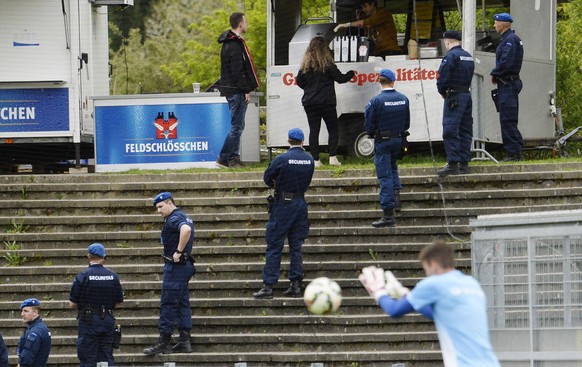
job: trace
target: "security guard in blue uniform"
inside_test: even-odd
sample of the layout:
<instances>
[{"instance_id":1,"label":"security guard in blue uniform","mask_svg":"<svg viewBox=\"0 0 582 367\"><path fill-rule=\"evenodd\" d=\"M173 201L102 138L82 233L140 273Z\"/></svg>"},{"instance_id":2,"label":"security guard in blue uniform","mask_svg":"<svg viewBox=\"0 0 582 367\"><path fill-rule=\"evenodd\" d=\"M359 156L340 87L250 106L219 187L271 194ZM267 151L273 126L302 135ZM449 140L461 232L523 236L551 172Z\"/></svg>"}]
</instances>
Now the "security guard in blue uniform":
<instances>
[{"instance_id":1,"label":"security guard in blue uniform","mask_svg":"<svg viewBox=\"0 0 582 367\"><path fill-rule=\"evenodd\" d=\"M89 261L89 267L76 275L71 287L69 298L71 308L78 310L78 325L77 354L81 367L95 367L98 362L107 362L109 366L114 366L113 349L116 324L113 309L123 302L123 293L118 274L104 267L103 263L106 257L106 251L103 245L98 243L94 243L88 246L87 257Z\"/></svg>"},{"instance_id":2,"label":"security guard in blue uniform","mask_svg":"<svg viewBox=\"0 0 582 367\"><path fill-rule=\"evenodd\" d=\"M438 72L437 86L438 92L444 97L443 122L443 141L447 159L447 166L437 171L438 176L454 175L470 173L468 163L471 159L471 150L473 131L472 102L470 88L474 70L474 64L473 57L460 47L461 35L458 31L446 31L443 35L445 45L448 51L441 63Z\"/></svg>"},{"instance_id":3,"label":"security guard in blue uniform","mask_svg":"<svg viewBox=\"0 0 582 367\"><path fill-rule=\"evenodd\" d=\"M164 271L160 306L159 331L160 335L157 343L151 347L143 350L145 355L156 355L162 353L188 353L192 352L190 337L190 332L192 328L192 317L188 284L195 272L193 258L191 254L194 240L194 221L175 205L171 192L161 192L153 199L153 205L162 216L164 220L161 236L161 242L163 246ZM179 340L174 346L170 347L171 337L176 326L179 332Z\"/></svg>"},{"instance_id":4,"label":"security guard in blue uniform","mask_svg":"<svg viewBox=\"0 0 582 367\"><path fill-rule=\"evenodd\" d=\"M283 294L288 297L301 297L303 293L302 282L304 275L303 271L302 244L309 234L308 205L304 198L304 194L309 187L314 173L314 159L303 148L304 133L298 127L288 131L288 140L290 147L287 152L276 157L271 163L264 173L263 179L266 185L275 190L274 196L270 202L269 209L270 216L266 227L265 239L267 244L266 253L266 263L263 270L263 287L252 296L256 299L268 299L273 298L273 286L279 281L281 257L285 239L288 238L290 258L290 267L289 274L290 286Z\"/></svg>"},{"instance_id":5,"label":"security guard in blue uniform","mask_svg":"<svg viewBox=\"0 0 582 367\"><path fill-rule=\"evenodd\" d=\"M392 70L382 69L379 74L379 81L382 87L381 93L371 99L365 108L364 114L365 118L365 129L369 136L375 139L375 151L374 162L380 186L380 205L383 211L383 215L379 220L372 223L373 227L395 227L394 209L399 207L399 199L395 193L402 189L398 171L397 160L400 156L404 140L408 134L407 130L410 126L409 98L393 89L396 76Z\"/></svg>"},{"instance_id":6,"label":"security guard in blue uniform","mask_svg":"<svg viewBox=\"0 0 582 367\"><path fill-rule=\"evenodd\" d=\"M2 334L0 334L0 367L8 367L8 351L6 345L2 336Z\"/></svg>"},{"instance_id":7,"label":"security guard in blue uniform","mask_svg":"<svg viewBox=\"0 0 582 367\"><path fill-rule=\"evenodd\" d=\"M523 85L519 75L521 70L524 52L523 47L523 43L511 28L511 24L513 20L510 14L506 13L494 14L494 26L497 33L501 34L501 39L496 49L496 65L491 74L493 83L497 85L498 92L496 105L500 115L500 123L503 143L506 155L503 161L518 161L523 159L521 152L523 147L523 139L518 127L519 101L518 95L522 89Z\"/></svg>"},{"instance_id":8,"label":"security guard in blue uniform","mask_svg":"<svg viewBox=\"0 0 582 367\"><path fill-rule=\"evenodd\" d=\"M20 338L17 349L18 363L18 367L46 367L51 348L51 333L50 331L40 316L40 301L35 298L30 298L23 301L20 306L22 320L27 324L27 328Z\"/></svg>"}]
</instances>

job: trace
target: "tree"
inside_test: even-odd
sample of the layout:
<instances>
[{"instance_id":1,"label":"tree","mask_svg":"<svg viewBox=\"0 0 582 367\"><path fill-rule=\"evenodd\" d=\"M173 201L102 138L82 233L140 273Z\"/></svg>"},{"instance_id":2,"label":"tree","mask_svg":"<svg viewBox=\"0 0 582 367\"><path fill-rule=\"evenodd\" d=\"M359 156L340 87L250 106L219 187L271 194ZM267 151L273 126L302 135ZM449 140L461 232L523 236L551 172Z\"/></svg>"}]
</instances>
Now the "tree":
<instances>
[{"instance_id":1,"label":"tree","mask_svg":"<svg viewBox=\"0 0 582 367\"><path fill-rule=\"evenodd\" d=\"M569 130L582 125L582 89L579 85L582 85L582 37L580 37L580 31L582 28L582 0L571 0L571 2L566 4L562 4L559 9L559 16L560 20L557 27L557 33L558 41L556 46L557 60L556 88L557 90L557 105L562 108L562 113L565 129Z\"/></svg>"},{"instance_id":2,"label":"tree","mask_svg":"<svg viewBox=\"0 0 582 367\"><path fill-rule=\"evenodd\" d=\"M112 94L192 92L192 82L197 81L194 74L189 80L177 78L168 65L182 62L181 58L187 55L186 45L190 42L216 42L217 35L210 38L189 24L201 24L203 20L203 15L224 7L228 0L218 0L211 2L202 2L198 0L185 0L173 1L164 0L156 2L150 11L151 15L144 22L144 38L139 28L130 29L129 36L124 38L121 47L117 50L110 49L110 58L113 70L111 85ZM110 39L123 36L121 30L115 24L110 24ZM199 65L207 64L207 58L200 58Z\"/></svg>"}]
</instances>

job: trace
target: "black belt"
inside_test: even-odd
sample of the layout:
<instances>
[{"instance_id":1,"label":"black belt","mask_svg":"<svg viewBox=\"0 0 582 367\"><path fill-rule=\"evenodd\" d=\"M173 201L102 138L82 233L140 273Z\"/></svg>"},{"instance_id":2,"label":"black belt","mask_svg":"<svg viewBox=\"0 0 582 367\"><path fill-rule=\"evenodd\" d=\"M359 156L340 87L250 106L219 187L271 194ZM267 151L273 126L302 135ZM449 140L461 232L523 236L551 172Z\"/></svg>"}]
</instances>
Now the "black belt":
<instances>
[{"instance_id":1,"label":"black belt","mask_svg":"<svg viewBox=\"0 0 582 367\"><path fill-rule=\"evenodd\" d=\"M507 75L503 76L496 77L498 78L496 79L500 79L504 81L513 81L520 80L520 76L518 75Z\"/></svg>"},{"instance_id":2,"label":"black belt","mask_svg":"<svg viewBox=\"0 0 582 367\"><path fill-rule=\"evenodd\" d=\"M100 308L84 307L80 309L79 310L79 318L88 317L86 316L96 315L102 318L106 315L114 316L113 315L113 311L114 310L105 308L106 307Z\"/></svg>"},{"instance_id":3,"label":"black belt","mask_svg":"<svg viewBox=\"0 0 582 367\"><path fill-rule=\"evenodd\" d=\"M399 138L405 136L406 132L402 132L384 131L377 131L375 135L374 135L376 139L380 139L380 140L384 139Z\"/></svg>"},{"instance_id":4,"label":"black belt","mask_svg":"<svg viewBox=\"0 0 582 367\"><path fill-rule=\"evenodd\" d=\"M292 201L293 199L304 198L304 193L299 193L283 192L279 192L275 194L275 197L277 200Z\"/></svg>"},{"instance_id":5,"label":"black belt","mask_svg":"<svg viewBox=\"0 0 582 367\"><path fill-rule=\"evenodd\" d=\"M446 89L446 93L469 93L470 91L470 89L468 88L457 87L455 88L448 88Z\"/></svg>"}]
</instances>

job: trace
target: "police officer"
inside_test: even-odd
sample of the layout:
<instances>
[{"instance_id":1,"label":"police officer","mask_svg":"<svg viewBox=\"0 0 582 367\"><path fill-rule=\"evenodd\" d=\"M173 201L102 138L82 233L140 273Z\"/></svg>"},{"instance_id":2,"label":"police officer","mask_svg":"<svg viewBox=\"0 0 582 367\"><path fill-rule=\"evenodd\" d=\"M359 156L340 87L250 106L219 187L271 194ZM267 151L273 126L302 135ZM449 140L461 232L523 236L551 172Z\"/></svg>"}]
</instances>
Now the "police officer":
<instances>
[{"instance_id":1,"label":"police officer","mask_svg":"<svg viewBox=\"0 0 582 367\"><path fill-rule=\"evenodd\" d=\"M30 298L23 301L20 306L22 320L27 324L27 328L20 338L17 349L18 361L18 367L46 367L51 348L51 332L43 321L40 315L40 308L41 302L35 298Z\"/></svg>"},{"instance_id":2,"label":"police officer","mask_svg":"<svg viewBox=\"0 0 582 367\"><path fill-rule=\"evenodd\" d=\"M438 92L444 97L443 124L443 141L448 163L444 168L437 171L438 176L456 175L470 173L468 163L471 159L471 148L473 132L472 103L470 91L471 82L474 71L474 64L473 57L460 47L461 35L458 31L446 31L443 35L445 45L448 51L442 61L438 73L437 86Z\"/></svg>"},{"instance_id":3,"label":"police officer","mask_svg":"<svg viewBox=\"0 0 582 367\"><path fill-rule=\"evenodd\" d=\"M500 116L500 123L502 136L502 140L506 154L503 161L519 161L523 159L521 152L523 147L523 139L518 127L519 100L518 96L523 86L522 82L519 75L521 68L524 54L523 43L511 28L511 24L513 20L510 14L506 13L494 14L494 26L497 33L501 34L501 39L496 49L496 65L491 74L493 83L497 85L498 94L497 105Z\"/></svg>"},{"instance_id":4,"label":"police officer","mask_svg":"<svg viewBox=\"0 0 582 367\"><path fill-rule=\"evenodd\" d=\"M160 306L159 331L160 335L157 343L151 347L143 350L145 355L156 355L162 353L188 353L192 351L190 339L190 333L192 326L192 315L190 305L190 298L188 285L189 281L195 273L195 269L191 255L194 239L194 221L175 205L171 192L161 192L153 199L153 205L164 219L164 223L161 234L161 242L163 246L163 257L165 261ZM179 332L179 342L170 348L171 337L175 326Z\"/></svg>"},{"instance_id":5,"label":"police officer","mask_svg":"<svg viewBox=\"0 0 582 367\"><path fill-rule=\"evenodd\" d=\"M404 139L408 135L407 131L410 126L409 98L393 89L396 76L392 70L382 69L379 74L379 81L382 87L381 93L371 99L365 108L365 129L369 136L375 138L375 151L374 162L380 186L380 204L384 214L379 220L372 223L372 227L395 227L394 209L399 207L398 193L402 187L399 178L397 160L400 156Z\"/></svg>"},{"instance_id":6,"label":"police officer","mask_svg":"<svg viewBox=\"0 0 582 367\"><path fill-rule=\"evenodd\" d=\"M1 333L0 334L0 367L8 367L8 351L5 343Z\"/></svg>"},{"instance_id":7,"label":"police officer","mask_svg":"<svg viewBox=\"0 0 582 367\"><path fill-rule=\"evenodd\" d=\"M116 327L113 309L123 302L123 293L118 274L104 267L103 263L106 257L106 251L103 245L99 243L94 243L88 246L87 255L89 262L89 268L77 274L72 284L69 297L70 307L78 310L78 325L77 354L81 367L95 367L98 362L107 362L109 366L114 366L113 347Z\"/></svg>"},{"instance_id":8,"label":"police officer","mask_svg":"<svg viewBox=\"0 0 582 367\"><path fill-rule=\"evenodd\" d=\"M271 163L264 173L263 179L266 185L275 190L274 199L266 228L266 263L263 270L263 287L252 296L256 299L273 299L273 287L279 280L281 257L285 239L288 239L290 256L289 287L283 294L288 297L301 297L303 293L302 282L304 275L303 271L302 244L309 234L308 205L304 198L304 194L309 187L314 173L314 159L303 148L304 133L298 127L288 131L288 140L290 147L287 152L276 157Z\"/></svg>"}]
</instances>

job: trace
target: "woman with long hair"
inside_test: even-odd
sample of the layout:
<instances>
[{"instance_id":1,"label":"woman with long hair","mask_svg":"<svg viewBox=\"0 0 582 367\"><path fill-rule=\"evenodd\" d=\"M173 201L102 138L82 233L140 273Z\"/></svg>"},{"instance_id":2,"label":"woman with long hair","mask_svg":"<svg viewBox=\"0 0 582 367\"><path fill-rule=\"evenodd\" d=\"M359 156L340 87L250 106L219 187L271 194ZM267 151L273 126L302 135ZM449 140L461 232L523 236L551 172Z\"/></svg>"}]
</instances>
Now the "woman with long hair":
<instances>
[{"instance_id":1,"label":"woman with long hair","mask_svg":"<svg viewBox=\"0 0 582 367\"><path fill-rule=\"evenodd\" d=\"M355 71L351 70L344 74L336 67L327 41L323 37L317 36L312 39L304 55L296 80L298 86L304 90L302 101L307 117L310 130L309 135L309 149L315 161L315 167L322 166L319 154L319 136L322 118L325 122L329 136L328 144L330 165L340 166L341 164L337 158L338 134L338 129L336 105L336 98L334 82L345 83L352 79Z\"/></svg>"}]
</instances>

